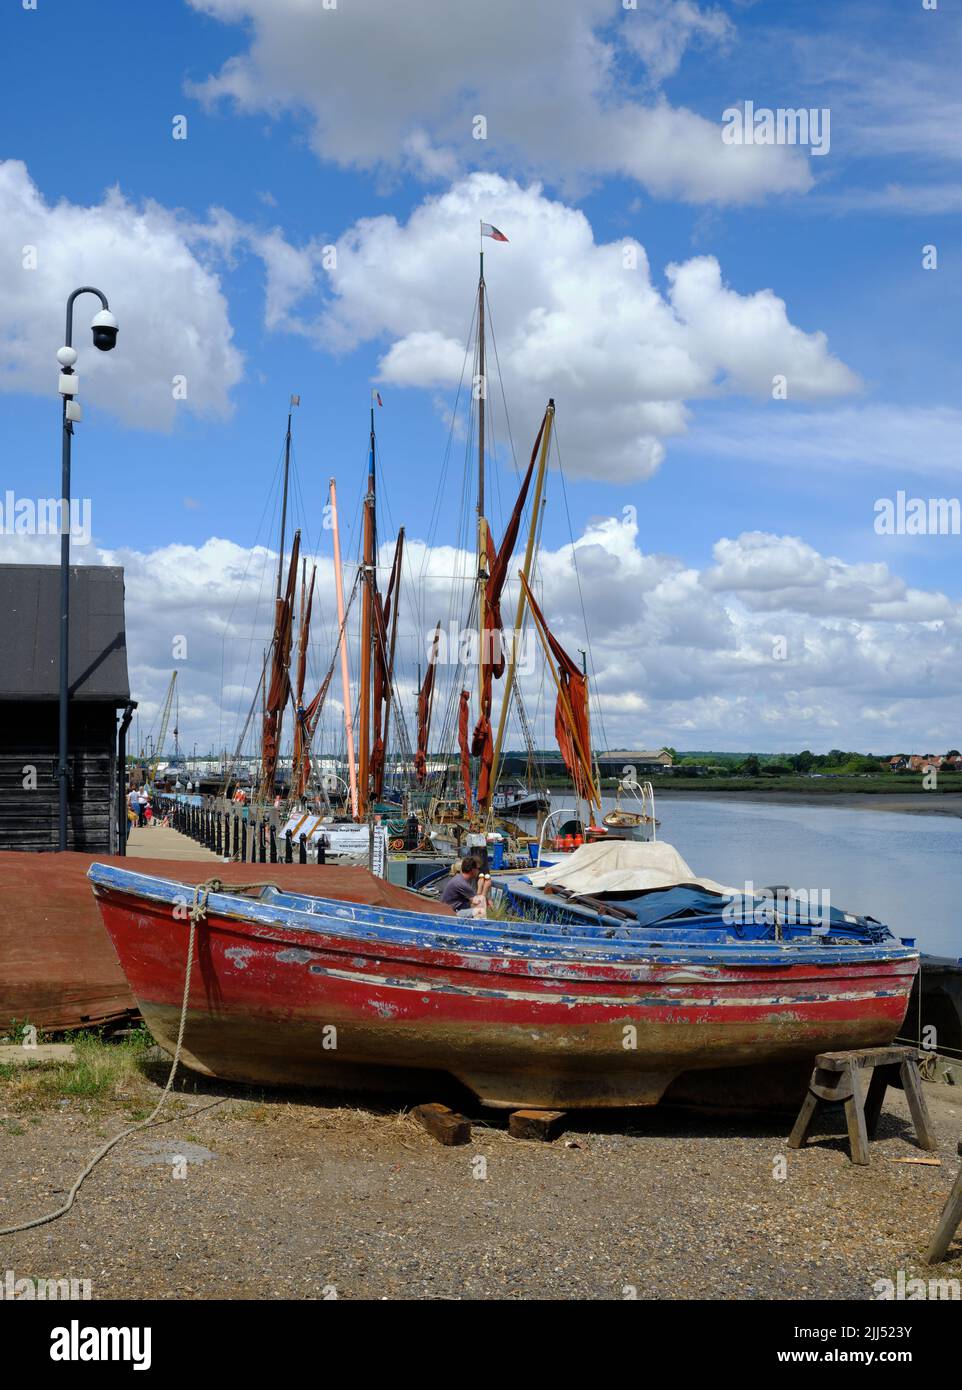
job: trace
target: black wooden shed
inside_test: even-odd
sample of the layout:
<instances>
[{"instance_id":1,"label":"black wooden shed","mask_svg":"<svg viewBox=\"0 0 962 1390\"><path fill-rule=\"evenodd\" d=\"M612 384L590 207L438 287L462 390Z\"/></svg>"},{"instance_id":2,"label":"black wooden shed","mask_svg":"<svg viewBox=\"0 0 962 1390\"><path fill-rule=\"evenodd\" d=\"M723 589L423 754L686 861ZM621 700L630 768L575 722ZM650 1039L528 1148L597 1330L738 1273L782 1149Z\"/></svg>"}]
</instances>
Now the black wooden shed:
<instances>
[{"instance_id":1,"label":"black wooden shed","mask_svg":"<svg viewBox=\"0 0 962 1390\"><path fill-rule=\"evenodd\" d=\"M59 596L60 572L56 565L0 565L0 850L54 850L58 844L58 802ZM120 567L72 566L70 570L69 725L69 804L68 849L98 853L121 853L120 827L124 785L123 744L130 713L124 610L124 573Z\"/></svg>"}]
</instances>

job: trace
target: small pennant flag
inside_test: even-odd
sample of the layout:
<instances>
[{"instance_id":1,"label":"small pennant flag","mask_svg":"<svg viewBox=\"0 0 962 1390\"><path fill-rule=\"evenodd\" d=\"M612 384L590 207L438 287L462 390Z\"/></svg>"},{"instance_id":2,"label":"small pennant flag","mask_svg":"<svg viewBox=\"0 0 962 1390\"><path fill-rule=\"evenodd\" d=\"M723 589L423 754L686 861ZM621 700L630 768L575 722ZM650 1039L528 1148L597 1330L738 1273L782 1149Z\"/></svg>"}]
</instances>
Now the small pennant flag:
<instances>
[{"instance_id":1,"label":"small pennant flag","mask_svg":"<svg viewBox=\"0 0 962 1390\"><path fill-rule=\"evenodd\" d=\"M290 405L293 407L300 405L300 396L292 394L290 398Z\"/></svg>"},{"instance_id":2,"label":"small pennant flag","mask_svg":"<svg viewBox=\"0 0 962 1390\"><path fill-rule=\"evenodd\" d=\"M373 393L379 407L383 407L383 402L379 392L375 391Z\"/></svg>"},{"instance_id":3,"label":"small pennant flag","mask_svg":"<svg viewBox=\"0 0 962 1390\"><path fill-rule=\"evenodd\" d=\"M481 222L481 237L486 236L501 242L508 242L508 238L498 229L491 224Z\"/></svg>"}]
</instances>

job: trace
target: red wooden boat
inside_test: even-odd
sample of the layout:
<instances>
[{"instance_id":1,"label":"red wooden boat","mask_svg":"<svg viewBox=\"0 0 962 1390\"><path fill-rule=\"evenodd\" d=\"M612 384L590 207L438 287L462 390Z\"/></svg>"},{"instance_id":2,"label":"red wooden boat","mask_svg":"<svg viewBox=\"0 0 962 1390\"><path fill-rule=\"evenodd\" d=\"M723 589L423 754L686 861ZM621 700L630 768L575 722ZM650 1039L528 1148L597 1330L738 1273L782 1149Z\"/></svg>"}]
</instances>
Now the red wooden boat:
<instances>
[{"instance_id":1,"label":"red wooden boat","mask_svg":"<svg viewBox=\"0 0 962 1390\"><path fill-rule=\"evenodd\" d=\"M897 944L884 928L866 941L810 934L807 939L719 941L705 928L706 941L692 941L691 918L673 940L671 926L616 929L605 923L493 922L379 908L267 890L254 899L223 892L211 893L199 922L182 1058L190 1068L222 1078L273 1085L347 1086L409 1085L412 1073L430 1071L455 1076L489 1106L560 1108L654 1104L681 1075L774 1064L804 1072L819 1050L888 1043L903 1019L918 960L917 951ZM148 1026L163 1047L174 1049L184 985L190 899L182 884L95 863L89 873L108 933Z\"/></svg>"}]
</instances>

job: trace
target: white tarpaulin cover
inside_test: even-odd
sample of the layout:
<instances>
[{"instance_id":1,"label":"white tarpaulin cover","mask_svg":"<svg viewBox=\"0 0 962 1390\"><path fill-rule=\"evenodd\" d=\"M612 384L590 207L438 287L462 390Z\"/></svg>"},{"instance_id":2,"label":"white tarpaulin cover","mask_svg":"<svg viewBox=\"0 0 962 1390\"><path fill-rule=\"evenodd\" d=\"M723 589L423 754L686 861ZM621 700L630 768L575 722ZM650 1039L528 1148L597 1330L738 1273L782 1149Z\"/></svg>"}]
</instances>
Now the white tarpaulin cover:
<instances>
[{"instance_id":1,"label":"white tarpaulin cover","mask_svg":"<svg viewBox=\"0 0 962 1390\"><path fill-rule=\"evenodd\" d=\"M742 892L695 874L674 847L664 841L646 842L616 840L583 845L552 866L532 871L528 877L534 886L556 885L575 893L593 895L615 892L640 892L683 885L700 887L706 891L728 896Z\"/></svg>"}]
</instances>

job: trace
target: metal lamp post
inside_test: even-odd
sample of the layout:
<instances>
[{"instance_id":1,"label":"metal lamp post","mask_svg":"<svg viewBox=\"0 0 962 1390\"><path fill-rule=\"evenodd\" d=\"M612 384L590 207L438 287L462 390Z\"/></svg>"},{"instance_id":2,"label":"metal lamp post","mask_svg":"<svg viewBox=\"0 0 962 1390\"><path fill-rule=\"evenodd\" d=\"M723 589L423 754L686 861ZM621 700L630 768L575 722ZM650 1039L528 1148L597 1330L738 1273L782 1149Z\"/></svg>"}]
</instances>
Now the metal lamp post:
<instances>
[{"instance_id":1,"label":"metal lamp post","mask_svg":"<svg viewBox=\"0 0 962 1390\"><path fill-rule=\"evenodd\" d=\"M73 309L76 298L85 293L95 294L103 306L91 325L95 347L102 351L111 351L116 343L118 328L116 319L109 309L107 296L94 287L84 286L75 290L67 299L65 343L56 355L61 366L59 388L63 401L62 415L61 557L60 570L59 736L58 757L59 825L58 847L61 852L68 848L68 790L69 615L70 499L71 444L74 423L81 418L80 406L76 399L78 384L74 367L78 355L72 345Z\"/></svg>"}]
</instances>

